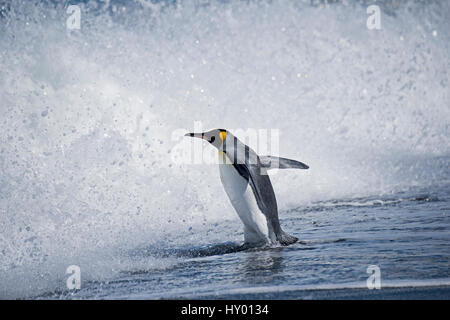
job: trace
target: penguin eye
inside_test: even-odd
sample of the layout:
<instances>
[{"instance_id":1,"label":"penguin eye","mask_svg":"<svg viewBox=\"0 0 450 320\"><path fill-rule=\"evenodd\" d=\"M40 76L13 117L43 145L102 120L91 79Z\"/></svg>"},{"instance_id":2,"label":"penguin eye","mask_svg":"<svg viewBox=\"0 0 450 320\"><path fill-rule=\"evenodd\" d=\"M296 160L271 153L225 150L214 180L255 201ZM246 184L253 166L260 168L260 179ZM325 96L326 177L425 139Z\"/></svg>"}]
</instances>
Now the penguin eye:
<instances>
[{"instance_id":1,"label":"penguin eye","mask_svg":"<svg viewBox=\"0 0 450 320\"><path fill-rule=\"evenodd\" d=\"M212 136L209 141L211 143L213 143L215 141L215 137L213 136Z\"/></svg>"}]
</instances>

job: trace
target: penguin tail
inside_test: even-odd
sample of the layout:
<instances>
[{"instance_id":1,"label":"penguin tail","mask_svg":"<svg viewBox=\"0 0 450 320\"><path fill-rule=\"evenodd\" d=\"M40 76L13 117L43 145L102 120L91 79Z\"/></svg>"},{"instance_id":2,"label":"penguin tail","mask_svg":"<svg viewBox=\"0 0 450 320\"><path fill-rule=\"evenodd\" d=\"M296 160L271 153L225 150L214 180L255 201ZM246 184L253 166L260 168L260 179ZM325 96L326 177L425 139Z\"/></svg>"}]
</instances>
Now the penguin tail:
<instances>
[{"instance_id":1,"label":"penguin tail","mask_svg":"<svg viewBox=\"0 0 450 320\"><path fill-rule=\"evenodd\" d=\"M277 240L279 241L281 245L286 246L294 243L298 241L298 238L294 236L290 235L283 231L281 231L281 233L278 238Z\"/></svg>"}]
</instances>

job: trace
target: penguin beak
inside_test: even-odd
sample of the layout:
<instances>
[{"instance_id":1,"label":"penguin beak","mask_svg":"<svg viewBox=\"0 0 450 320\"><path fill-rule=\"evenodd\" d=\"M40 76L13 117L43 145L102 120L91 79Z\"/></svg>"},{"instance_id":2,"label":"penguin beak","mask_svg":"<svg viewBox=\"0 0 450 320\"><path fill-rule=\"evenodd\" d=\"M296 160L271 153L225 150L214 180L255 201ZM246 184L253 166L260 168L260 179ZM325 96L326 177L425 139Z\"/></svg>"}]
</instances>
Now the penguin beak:
<instances>
[{"instance_id":1,"label":"penguin beak","mask_svg":"<svg viewBox=\"0 0 450 320\"><path fill-rule=\"evenodd\" d=\"M206 140L206 138L203 133L188 133L184 135L187 136L199 138Z\"/></svg>"}]
</instances>

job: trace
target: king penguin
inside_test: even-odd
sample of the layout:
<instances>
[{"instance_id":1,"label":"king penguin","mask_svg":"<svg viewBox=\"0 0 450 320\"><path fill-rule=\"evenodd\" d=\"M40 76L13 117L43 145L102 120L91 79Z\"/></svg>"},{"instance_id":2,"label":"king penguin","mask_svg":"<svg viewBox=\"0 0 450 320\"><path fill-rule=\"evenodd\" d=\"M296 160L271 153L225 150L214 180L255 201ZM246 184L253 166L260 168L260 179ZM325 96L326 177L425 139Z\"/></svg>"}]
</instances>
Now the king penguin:
<instances>
[{"instance_id":1,"label":"king penguin","mask_svg":"<svg viewBox=\"0 0 450 320\"><path fill-rule=\"evenodd\" d=\"M285 246L295 243L298 238L288 234L282 230L279 222L276 198L267 170L276 168L281 169L293 168L302 169L309 169L306 164L294 160L271 156L260 156L248 146L243 143L227 130L223 129L215 129L210 131L201 133L189 133L185 135L202 139L208 142L218 149L219 155L220 178L224 188L233 206L244 225L244 245L251 246L259 246L280 244Z\"/></svg>"}]
</instances>

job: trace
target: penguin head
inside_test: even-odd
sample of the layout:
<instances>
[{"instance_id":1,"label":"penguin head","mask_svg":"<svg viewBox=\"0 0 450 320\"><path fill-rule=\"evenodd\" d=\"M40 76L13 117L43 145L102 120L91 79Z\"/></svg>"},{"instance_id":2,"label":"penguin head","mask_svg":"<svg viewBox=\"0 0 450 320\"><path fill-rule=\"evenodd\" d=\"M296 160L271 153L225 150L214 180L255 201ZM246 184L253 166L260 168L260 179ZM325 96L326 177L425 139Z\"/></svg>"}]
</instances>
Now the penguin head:
<instances>
[{"instance_id":1,"label":"penguin head","mask_svg":"<svg viewBox=\"0 0 450 320\"><path fill-rule=\"evenodd\" d=\"M201 133L187 133L185 136L200 138L207 141L220 150L222 147L227 137L227 130L223 129L215 129L210 131Z\"/></svg>"}]
</instances>

